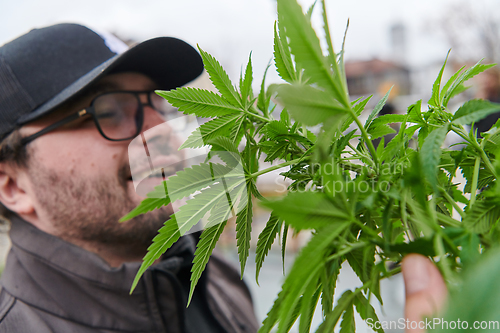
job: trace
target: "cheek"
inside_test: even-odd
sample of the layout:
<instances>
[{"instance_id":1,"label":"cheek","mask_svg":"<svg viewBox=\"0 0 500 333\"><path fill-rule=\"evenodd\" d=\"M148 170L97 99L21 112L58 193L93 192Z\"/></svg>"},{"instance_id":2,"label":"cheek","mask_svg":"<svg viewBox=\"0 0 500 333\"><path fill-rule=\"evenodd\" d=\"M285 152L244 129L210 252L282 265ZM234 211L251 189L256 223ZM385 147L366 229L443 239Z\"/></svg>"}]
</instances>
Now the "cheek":
<instances>
[{"instance_id":1,"label":"cheek","mask_svg":"<svg viewBox=\"0 0 500 333\"><path fill-rule=\"evenodd\" d=\"M74 133L70 136L63 133L54 133L54 135L48 135L37 139L36 146L33 150L36 163L40 163L45 167L50 169L59 171L64 174L77 175L85 177L96 177L96 175L104 175L116 171L119 167L119 157L118 147L114 147L106 144L102 138L93 139L93 137L89 136L82 137Z\"/></svg>"}]
</instances>

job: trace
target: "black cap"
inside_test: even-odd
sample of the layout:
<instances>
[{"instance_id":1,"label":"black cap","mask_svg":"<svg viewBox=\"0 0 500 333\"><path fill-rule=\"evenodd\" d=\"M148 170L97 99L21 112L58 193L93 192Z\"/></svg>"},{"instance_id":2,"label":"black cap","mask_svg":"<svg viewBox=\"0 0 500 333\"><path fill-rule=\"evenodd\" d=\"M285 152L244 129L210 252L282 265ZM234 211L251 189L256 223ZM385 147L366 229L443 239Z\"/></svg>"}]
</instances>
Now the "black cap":
<instances>
[{"instance_id":1,"label":"black cap","mask_svg":"<svg viewBox=\"0 0 500 333\"><path fill-rule=\"evenodd\" d=\"M162 37L145 41L127 50L126 45L115 37L109 34L96 33L88 28L77 24L60 24L34 30L0 47L0 140L16 128L49 113L96 81L104 75L120 72L129 71L142 73L148 76L158 84L160 89L167 90L182 86L198 77L203 72L203 64L199 53L188 44L176 38Z\"/></svg>"}]
</instances>

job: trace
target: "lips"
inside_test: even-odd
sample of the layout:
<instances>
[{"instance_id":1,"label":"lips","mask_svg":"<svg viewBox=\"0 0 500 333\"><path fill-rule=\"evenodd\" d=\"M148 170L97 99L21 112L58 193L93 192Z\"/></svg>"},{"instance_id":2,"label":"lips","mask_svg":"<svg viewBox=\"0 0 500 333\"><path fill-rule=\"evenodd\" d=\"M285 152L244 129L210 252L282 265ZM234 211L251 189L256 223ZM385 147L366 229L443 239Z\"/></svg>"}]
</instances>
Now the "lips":
<instances>
[{"instance_id":1,"label":"lips","mask_svg":"<svg viewBox=\"0 0 500 333\"><path fill-rule=\"evenodd\" d=\"M175 155L168 156L161 156L154 158L156 159L148 158L147 164L144 160L142 164L136 164L135 166L131 166L131 177L134 181L139 179L139 181L148 177L162 177L163 172L166 176L172 174L179 170L179 164L182 164L182 161L180 157Z\"/></svg>"},{"instance_id":2,"label":"lips","mask_svg":"<svg viewBox=\"0 0 500 333\"><path fill-rule=\"evenodd\" d=\"M167 179L178 171L195 162L195 157L200 156L206 157L206 149L198 151L198 149L184 149L180 152L178 149L183 141L183 134L186 130L185 126L179 131L175 130L180 126L175 122L183 119L177 118L149 129L141 134L130 142L128 149L128 153L130 168L130 173L128 179L133 181L134 188L137 194L144 197L163 181ZM191 127L188 132L191 133Z\"/></svg>"},{"instance_id":3,"label":"lips","mask_svg":"<svg viewBox=\"0 0 500 333\"><path fill-rule=\"evenodd\" d=\"M136 193L145 198L149 192L153 191L155 187L161 184L161 182L167 179L178 171L182 170L185 166L184 161L179 158L179 156L162 156L153 160L151 159L145 166L144 164L134 167L131 171L130 181L132 179Z\"/></svg>"}]
</instances>

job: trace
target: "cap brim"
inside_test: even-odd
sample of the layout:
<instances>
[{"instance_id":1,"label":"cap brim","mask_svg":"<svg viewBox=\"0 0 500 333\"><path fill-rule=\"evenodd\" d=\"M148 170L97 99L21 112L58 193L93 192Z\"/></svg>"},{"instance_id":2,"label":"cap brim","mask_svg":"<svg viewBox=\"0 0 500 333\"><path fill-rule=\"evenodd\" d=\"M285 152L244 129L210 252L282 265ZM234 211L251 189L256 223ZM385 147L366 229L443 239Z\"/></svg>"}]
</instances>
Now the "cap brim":
<instances>
[{"instance_id":1,"label":"cap brim","mask_svg":"<svg viewBox=\"0 0 500 333\"><path fill-rule=\"evenodd\" d=\"M159 89L168 90L182 86L197 78L203 72L203 64L200 55L192 46L181 40L170 37L161 37L148 40L133 47L125 52L110 59L92 70L30 113L18 119L18 125L22 125L49 113L62 104L78 94L107 74L122 72L139 72L151 78L157 84Z\"/></svg>"}]
</instances>

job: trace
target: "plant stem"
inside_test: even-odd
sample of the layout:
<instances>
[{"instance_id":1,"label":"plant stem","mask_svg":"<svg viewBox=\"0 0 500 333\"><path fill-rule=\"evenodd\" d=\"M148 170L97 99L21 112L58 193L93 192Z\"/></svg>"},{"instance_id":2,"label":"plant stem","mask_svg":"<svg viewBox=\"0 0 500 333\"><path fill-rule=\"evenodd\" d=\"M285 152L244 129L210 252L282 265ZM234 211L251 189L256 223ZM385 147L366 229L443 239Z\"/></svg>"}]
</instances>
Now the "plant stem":
<instances>
[{"instance_id":1,"label":"plant stem","mask_svg":"<svg viewBox=\"0 0 500 333\"><path fill-rule=\"evenodd\" d=\"M458 228L463 227L460 222L446 215L439 213L437 215L437 220L442 224L444 224L452 227L456 227Z\"/></svg>"},{"instance_id":2,"label":"plant stem","mask_svg":"<svg viewBox=\"0 0 500 333\"><path fill-rule=\"evenodd\" d=\"M249 116L251 116L263 121L268 122L272 121L271 120L262 116L259 115L245 110L244 113L248 115Z\"/></svg>"},{"instance_id":3,"label":"plant stem","mask_svg":"<svg viewBox=\"0 0 500 333\"><path fill-rule=\"evenodd\" d=\"M471 187L471 197L469 203L469 207L473 205L476 199L476 195L478 182L479 171L480 163L481 160L480 157L476 157L475 163L474 166L473 177Z\"/></svg>"},{"instance_id":4,"label":"plant stem","mask_svg":"<svg viewBox=\"0 0 500 333\"><path fill-rule=\"evenodd\" d=\"M414 239L415 238L410 229L408 223L406 208L406 195L407 195L406 191L404 191L401 196L401 200L400 207L401 213L400 211L402 221L405 228L405 232L407 236L410 241L413 241Z\"/></svg>"},{"instance_id":5,"label":"plant stem","mask_svg":"<svg viewBox=\"0 0 500 333\"><path fill-rule=\"evenodd\" d=\"M279 164L251 174L250 173L249 178L255 178L261 175L275 170L280 168L285 167L292 164L300 162L303 158L302 157L296 159Z\"/></svg>"},{"instance_id":6,"label":"plant stem","mask_svg":"<svg viewBox=\"0 0 500 333\"><path fill-rule=\"evenodd\" d=\"M362 248L368 245L369 245L369 243L361 241L354 244L353 244L347 248L344 249L336 252L336 253L329 256L325 259L327 263L328 262L338 258L358 248Z\"/></svg>"},{"instance_id":7,"label":"plant stem","mask_svg":"<svg viewBox=\"0 0 500 333\"><path fill-rule=\"evenodd\" d=\"M349 107L349 111L351 115L356 123L367 146L371 154L376 166L378 166L378 159L376 155L376 151L371 140L370 139L366 130L358 118L355 114L351 107Z\"/></svg>"},{"instance_id":8,"label":"plant stem","mask_svg":"<svg viewBox=\"0 0 500 333\"><path fill-rule=\"evenodd\" d=\"M482 147L478 144L477 140L470 140L468 136L466 131L464 130L462 126L458 126L454 124L451 124L451 129L457 134L474 147L480 155L486 167L495 177L496 178L498 178L497 174L494 168L489 159L486 155Z\"/></svg>"},{"instance_id":9,"label":"plant stem","mask_svg":"<svg viewBox=\"0 0 500 333\"><path fill-rule=\"evenodd\" d=\"M443 187L438 186L438 188L442 193L444 197L453 207L460 215L463 219L465 216L465 214L461 208L457 205L455 201L447 192Z\"/></svg>"},{"instance_id":10,"label":"plant stem","mask_svg":"<svg viewBox=\"0 0 500 333\"><path fill-rule=\"evenodd\" d=\"M449 265L446 259L446 253L444 247L442 236L438 233L434 239L435 243L435 245L434 243L436 253L438 254L439 260L438 264L442 269L442 271L443 277L446 282L450 282L452 278L452 273L450 269Z\"/></svg>"},{"instance_id":11,"label":"plant stem","mask_svg":"<svg viewBox=\"0 0 500 333\"><path fill-rule=\"evenodd\" d=\"M368 164L374 165L374 163L371 159L370 156L362 153L357 149L349 143L347 144L358 156L359 154L359 157L355 156L359 161L360 157L365 158L367 161L367 165L369 161L370 163Z\"/></svg>"}]
</instances>

